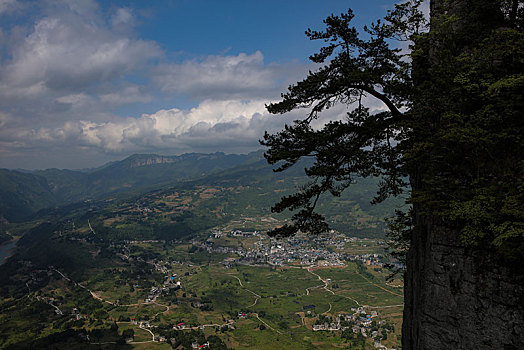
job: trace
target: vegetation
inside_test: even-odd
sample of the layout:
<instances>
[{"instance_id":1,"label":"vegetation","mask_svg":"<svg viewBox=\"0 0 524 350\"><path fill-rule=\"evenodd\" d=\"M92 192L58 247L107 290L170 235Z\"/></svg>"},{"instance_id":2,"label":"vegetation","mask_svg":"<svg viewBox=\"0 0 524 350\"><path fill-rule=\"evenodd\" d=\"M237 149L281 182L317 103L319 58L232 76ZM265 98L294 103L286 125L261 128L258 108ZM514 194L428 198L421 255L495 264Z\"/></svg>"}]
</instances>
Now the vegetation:
<instances>
[{"instance_id":1,"label":"vegetation","mask_svg":"<svg viewBox=\"0 0 524 350\"><path fill-rule=\"evenodd\" d=\"M241 348L271 349L277 344L284 349L301 349L329 347L371 348L373 339L391 347L398 347L403 298L402 281L387 281L389 270L377 256L385 252L385 241L348 239L356 235L383 237L385 224L381 217L392 213L400 201L388 199L408 191L408 205L391 224L402 248L407 248L401 240L422 232L432 222L461 235L464 244L493 249L505 258L516 262L524 253L523 235L522 126L519 116L522 109L522 8L514 1L474 1L466 16L450 15L433 16L429 32L418 8L420 1L402 2L381 21L366 27L364 38L351 25L352 11L325 19L325 31L306 31L309 38L327 43L311 60L324 66L290 88L281 102L268 105L269 112L280 113L311 106L310 114L276 135L265 134L266 160L278 166L276 175L261 159L261 152L243 156L217 154L170 157L136 155L97 169L77 172L53 169L30 174L0 170L0 214L10 221L22 221L32 216L34 221L17 225L1 219L0 242L11 237L7 232L24 233L13 256L0 266L0 348L99 348L105 345L117 348L190 348L208 343L212 349ZM272 230L272 235L288 236L303 232L322 233L330 224L343 233L341 242L317 241L297 260L291 252L283 252L275 263L268 264L268 254L252 248L269 244L271 248L281 249L275 241L246 232ZM310 123L336 102L355 106L345 119L331 122L316 130ZM366 96L380 100L388 110L376 113L365 106ZM331 260L308 260L320 248L338 257ZM397 47L393 40L405 40L411 43L409 54ZM372 188L376 188L374 203L382 203L372 208L368 200ZM282 212L295 211L292 224ZM281 200L270 213L268 206L282 196ZM310 182L300 173L304 166ZM312 155L313 161L301 160Z\"/></svg>"},{"instance_id":2,"label":"vegetation","mask_svg":"<svg viewBox=\"0 0 524 350\"><path fill-rule=\"evenodd\" d=\"M320 194L327 192L339 197L356 176L381 176L375 202L404 193L409 178L411 188L407 202L413 205L413 211L399 217L400 233L408 238L412 230L401 227L414 227L414 232L422 232L431 222L459 232L465 244L496 249L508 258L515 260L524 253L524 212L522 167L523 131L521 119L523 70L522 51L523 43L522 10L517 1L474 0L464 13L436 13L431 20L431 31L426 30L423 14L419 11L420 1L410 1L399 4L384 19L364 28L365 38L350 24L354 16L351 10L339 16L332 15L324 21L326 28L321 31L308 30L306 34L312 40L321 40L327 44L309 58L314 62L324 65L301 82L291 86L281 102L270 104L267 109L273 113L283 113L303 107L310 107L310 114L275 135L266 134L262 143L270 148L265 155L269 163L278 165L277 172L293 167L302 157L313 157L314 163L305 170L311 181L295 194L285 197L273 207L273 211L296 210L294 222L274 231L275 235L291 235L299 230L316 233L327 229L323 216L315 212ZM320 113L337 103L344 103L355 107L343 120L330 122L320 129L314 129L310 124ZM365 105L365 96L377 99L388 108L375 114ZM400 50L398 40L410 43L410 52Z\"/></svg>"},{"instance_id":3,"label":"vegetation","mask_svg":"<svg viewBox=\"0 0 524 350\"><path fill-rule=\"evenodd\" d=\"M524 184L522 174L524 164L522 160L524 131L521 114L524 103L522 92L524 85L523 71L524 17L518 1L483 1L474 2L467 12L450 15L443 13L433 19L431 31L418 39L413 56L417 66L418 73L425 76L416 86L412 113L412 145L409 150L409 164L415 184L412 199L420 216L438 218L449 222L449 226L461 232L462 241L468 245L494 249L507 259L515 261L524 255Z\"/></svg>"},{"instance_id":4,"label":"vegetation","mask_svg":"<svg viewBox=\"0 0 524 350\"><path fill-rule=\"evenodd\" d=\"M137 190L120 192L118 197L80 202L42 209L31 217L34 222L43 220L53 222L75 218L76 222L85 223L89 220L95 232L115 240L134 239L155 239L170 240L193 235L215 226L228 223L231 229L240 228L254 230L265 230L288 220L286 215L272 215L269 208L281 195L291 193L304 182L304 177L298 172L291 172L287 174L274 174L259 153L250 158L250 162L221 172L191 180L181 181L158 187L154 190ZM391 215L399 204L398 200L391 200L376 206L369 205L369 199L378 180L357 178L353 190L334 200L327 198L320 199L319 208L326 216L333 228L345 233L362 237L385 237L386 224L383 218ZM26 231L25 223L8 224L3 220L2 228L14 233Z\"/></svg>"},{"instance_id":5,"label":"vegetation","mask_svg":"<svg viewBox=\"0 0 524 350\"><path fill-rule=\"evenodd\" d=\"M5 218L11 221L22 221L35 212L39 210L56 204L57 202L50 189L45 178L36 175L17 172L4 169L0 169L0 219Z\"/></svg>"},{"instance_id":6,"label":"vegetation","mask_svg":"<svg viewBox=\"0 0 524 350\"><path fill-rule=\"evenodd\" d=\"M26 220L39 210L57 205L61 205L87 200L98 199L123 192L138 194L166 184L171 184L192 178L196 178L237 166L241 164L251 162L256 153L248 155L226 155L222 153L213 154L188 154L170 157L151 155L133 155L119 162L113 162L98 168L79 171L51 169L28 172L12 171L0 168L0 214L8 220L18 222Z\"/></svg>"},{"instance_id":7,"label":"vegetation","mask_svg":"<svg viewBox=\"0 0 524 350\"><path fill-rule=\"evenodd\" d=\"M202 248L210 238L209 233L174 241L140 240L129 242L115 240L116 236L100 231L91 232L88 223L82 220L85 211L81 210L74 214L69 212L65 220L53 224L45 223L35 226L20 239L16 254L0 267L0 292L3 298L0 304L0 347L48 347L70 344L80 348L96 347L98 342L135 349L142 342L151 348L163 345L184 348L208 342L218 348L250 348L270 349L276 341L289 349L350 344L356 341L341 337L341 331L330 334L312 331L312 326L321 315L335 320L339 313L352 313L351 308L362 304L387 307L379 316L396 326L388 332L398 334L402 307L402 286L390 286L386 281L387 271L375 270L356 262L333 268L315 268L311 271L298 265L291 267L229 265L224 263L238 258L237 254L209 252ZM327 248L346 254L384 254L385 244L382 240L352 239L347 245ZM269 243L267 236L236 236L229 234L212 240L220 247L253 249L262 241ZM147 301L153 287L161 287L174 273L181 284L157 295L152 303ZM332 293L319 287L320 279L330 279ZM97 212L90 212L90 222L104 223ZM165 340L153 342L147 328ZM192 329L180 330L172 327L182 322ZM396 337L390 337L389 345L399 344ZM139 322L148 321L152 328L141 327ZM211 325L201 330L198 325ZM110 212L106 207L103 217ZM368 339L365 347L372 345Z\"/></svg>"}]
</instances>

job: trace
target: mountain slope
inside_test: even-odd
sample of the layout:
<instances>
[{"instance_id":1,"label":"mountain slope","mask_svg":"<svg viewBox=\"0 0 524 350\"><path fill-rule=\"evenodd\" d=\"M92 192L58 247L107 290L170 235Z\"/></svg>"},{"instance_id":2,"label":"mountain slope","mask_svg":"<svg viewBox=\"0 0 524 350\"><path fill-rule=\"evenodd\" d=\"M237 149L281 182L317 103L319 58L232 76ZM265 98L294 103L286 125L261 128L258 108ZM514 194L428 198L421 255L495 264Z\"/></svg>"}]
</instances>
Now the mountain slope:
<instances>
[{"instance_id":1,"label":"mountain slope","mask_svg":"<svg viewBox=\"0 0 524 350\"><path fill-rule=\"evenodd\" d=\"M177 182L183 180L197 177L238 165L248 157L248 155L227 155L223 153L205 154L192 153L176 156L143 155L135 154L121 161L109 163L99 168L91 169L87 171L76 171L52 169L34 172L36 174L46 178L53 194L59 202L70 202L88 199L95 199L102 196L130 189L136 190L145 187Z\"/></svg>"},{"instance_id":2,"label":"mountain slope","mask_svg":"<svg viewBox=\"0 0 524 350\"><path fill-rule=\"evenodd\" d=\"M118 162L109 163L99 168L81 171L50 169L29 174L10 171L2 171L10 176L0 180L4 195L1 199L0 214L10 221L22 221L40 210L39 217L66 215L77 207L72 204L88 200L97 208L105 208L110 202L109 217L112 210L120 211L118 203L128 204L134 201L139 207L146 205L162 213L172 205L165 199L175 193L183 193L184 198L191 201L191 205L184 209L173 208L175 215L167 211L166 215L172 217L171 224L164 225L165 218L158 218L163 231L195 232L203 228L202 222L218 224L246 216L257 218L273 216L281 221L290 217L289 213L274 215L269 209L283 196L291 194L307 181L304 172L305 162L301 162L282 173L274 173L259 151L247 155L203 154L189 154L171 157L152 155L134 155ZM358 179L341 197L333 198L327 195L319 202L318 209L326 218L331 227L343 232L361 235L383 236L385 228L383 218L391 216L400 203L393 199L372 207L369 202L375 194L378 179ZM144 232L150 232L154 226L148 224ZM140 226L139 222L134 225L133 232ZM163 203L168 206L158 206Z\"/></svg>"},{"instance_id":3,"label":"mountain slope","mask_svg":"<svg viewBox=\"0 0 524 350\"><path fill-rule=\"evenodd\" d=\"M21 221L43 208L91 199L95 199L131 190L137 194L153 187L176 183L183 180L193 179L234 167L254 157L261 157L261 152L256 152L249 155L228 155L218 152L213 154L200 154L194 153L177 156L133 155L121 161L112 162L98 168L82 171L51 169L28 172L1 170L0 177L0 214L10 221Z\"/></svg>"},{"instance_id":4,"label":"mountain slope","mask_svg":"<svg viewBox=\"0 0 524 350\"><path fill-rule=\"evenodd\" d=\"M290 217L290 213L272 213L271 208L281 197L295 192L307 179L303 174L303 162L283 173L274 173L269 165L259 157L254 157L251 161L229 169L193 180L182 181L172 185L157 188L153 191L111 201L102 209L92 213L90 217L92 225L96 225L95 231L113 239L156 239L171 240L201 232L212 227L227 227L231 229L269 230L286 222ZM401 206L401 201L392 199L375 206L369 204L376 192L378 179L371 178L365 179L357 178L352 186L339 197L325 196L319 203L319 212L323 214L331 227L343 233L363 237L384 237L386 229L384 218L392 216L395 208Z\"/></svg>"},{"instance_id":5,"label":"mountain slope","mask_svg":"<svg viewBox=\"0 0 524 350\"><path fill-rule=\"evenodd\" d=\"M49 187L46 179L41 176L2 169L0 169L0 215L11 221L19 221L23 220L33 213L41 209L55 205L58 203L54 195Z\"/></svg>"}]
</instances>

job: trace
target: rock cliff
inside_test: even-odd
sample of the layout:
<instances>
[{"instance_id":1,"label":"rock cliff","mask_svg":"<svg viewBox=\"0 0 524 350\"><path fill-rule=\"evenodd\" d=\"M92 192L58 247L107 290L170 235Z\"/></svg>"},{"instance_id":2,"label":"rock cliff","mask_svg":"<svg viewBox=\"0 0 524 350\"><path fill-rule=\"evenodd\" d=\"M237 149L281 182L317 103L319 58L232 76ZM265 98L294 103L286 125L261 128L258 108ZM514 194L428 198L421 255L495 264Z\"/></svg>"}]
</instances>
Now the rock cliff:
<instances>
[{"instance_id":1,"label":"rock cliff","mask_svg":"<svg viewBox=\"0 0 524 350\"><path fill-rule=\"evenodd\" d=\"M421 210L421 204L414 203L414 230L411 236L411 247L407 256L407 272L405 276L405 302L403 330L403 350L446 349L524 349L524 269L505 262L501 256L481 244L466 246L460 240L460 230L451 228L428 211ZM501 2L486 0L481 3L474 0L431 0L432 31L435 18L442 14L455 17L452 27L455 31L461 30L460 42L454 42L457 52L470 45L470 28L475 28L475 24L489 22L490 28L499 28L497 24L505 19L501 11L492 11L500 8ZM435 54L439 49L439 37L434 36L429 48L429 72L433 65L440 64ZM413 191L426 188L432 185L421 181L423 177L439 176L435 174L414 173L418 175L411 178ZM470 15L473 4L477 11L474 17ZM450 173L450 182L458 174Z\"/></svg>"},{"instance_id":2,"label":"rock cliff","mask_svg":"<svg viewBox=\"0 0 524 350\"><path fill-rule=\"evenodd\" d=\"M492 253L478 249L466 248L458 241L456 232L450 232L433 225L427 225L427 231L414 235L412 245L407 261L408 272L405 279L405 303L403 333L403 349L524 349L524 276L521 270L507 267L500 263Z\"/></svg>"}]
</instances>

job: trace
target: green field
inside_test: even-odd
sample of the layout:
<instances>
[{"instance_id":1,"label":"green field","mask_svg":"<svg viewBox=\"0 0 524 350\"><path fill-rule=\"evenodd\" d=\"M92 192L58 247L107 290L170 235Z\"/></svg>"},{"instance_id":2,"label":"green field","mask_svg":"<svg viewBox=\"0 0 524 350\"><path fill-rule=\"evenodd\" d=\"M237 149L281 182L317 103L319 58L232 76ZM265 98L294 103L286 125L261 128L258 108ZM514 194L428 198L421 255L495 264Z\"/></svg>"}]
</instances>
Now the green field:
<instances>
[{"instance_id":1,"label":"green field","mask_svg":"<svg viewBox=\"0 0 524 350\"><path fill-rule=\"evenodd\" d=\"M317 240L303 235L295 237L297 241L326 256L313 263L301 264L296 260L289 265L276 266L259 262L255 265L235 262L248 252L284 244L270 240L267 236L250 234L246 236L229 234L214 239L209 233L198 236L189 241L113 241L113 236L95 228L96 235L86 226L72 227L70 223L62 226L38 225L24 236L15 255L1 270L7 283L1 288L11 296L0 303L0 346L29 346L38 347L42 344L70 342L91 346L126 348L170 348L169 341L178 349L191 348L193 343L203 344L207 338L216 348L255 349L274 349L278 341L279 348L293 349L324 348L373 348L372 331L381 331L382 344L398 348L402 313L403 294L401 281L387 282L388 270L376 264L384 258L376 259L368 267L366 259L356 262L347 260L340 266L329 266L329 254L379 256L385 255L385 244L382 240L350 239L343 235L326 236ZM366 338L353 333L350 326L360 324L357 307L365 307L362 315L378 312L365 328ZM313 331L313 325L328 321L347 329ZM350 321L336 320L340 314L357 317ZM123 337L128 328L134 331L133 339ZM89 340L79 341L82 332L89 336ZM182 323L185 329L173 329L174 325ZM220 226L215 229L226 232L227 226ZM37 313L38 323L31 320ZM291 250L303 249L290 245Z\"/></svg>"}]
</instances>

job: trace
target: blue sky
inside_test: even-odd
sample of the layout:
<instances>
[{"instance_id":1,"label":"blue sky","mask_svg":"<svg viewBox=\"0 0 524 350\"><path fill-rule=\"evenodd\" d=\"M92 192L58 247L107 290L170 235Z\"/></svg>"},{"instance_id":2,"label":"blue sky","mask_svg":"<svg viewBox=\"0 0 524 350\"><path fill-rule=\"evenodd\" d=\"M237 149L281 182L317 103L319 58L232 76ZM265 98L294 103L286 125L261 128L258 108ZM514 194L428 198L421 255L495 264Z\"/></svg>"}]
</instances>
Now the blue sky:
<instances>
[{"instance_id":1,"label":"blue sky","mask_svg":"<svg viewBox=\"0 0 524 350\"><path fill-rule=\"evenodd\" d=\"M220 54L237 54L241 52L253 52L259 50L265 53L265 57L271 61L286 61L290 59L303 58L304 48L303 26L298 22L307 22L306 17L311 17L313 6L309 8L293 6L285 2L281 5L264 1L256 2L237 1L225 2L218 1L198 2L185 1L169 5L169 12L154 11L158 22L144 24L143 35L156 40L172 52L182 51L180 57L189 57L197 55Z\"/></svg>"},{"instance_id":2,"label":"blue sky","mask_svg":"<svg viewBox=\"0 0 524 350\"><path fill-rule=\"evenodd\" d=\"M366 1L314 0L288 0L272 1L268 0L240 1L211 1L186 0L182 1L164 1L161 6L152 5L145 7L140 7L145 1L111 3L105 6L106 11L117 6L129 6L143 15L138 26L141 37L157 41L165 49L181 58L199 55L219 54L262 51L267 60L284 62L295 59L306 61L308 56L318 45L308 41L304 34L306 27L320 27L323 19L332 13L336 14L347 11L350 6L359 15L355 20L356 25L364 24L383 15L387 9L392 7L393 1L370 0Z\"/></svg>"},{"instance_id":3,"label":"blue sky","mask_svg":"<svg viewBox=\"0 0 524 350\"><path fill-rule=\"evenodd\" d=\"M322 29L322 20L331 13L339 14L351 7L356 14L355 26L359 27L384 15L394 2L378 0L358 1L315 0L289 1L199 1L195 0L147 1L44 0L40 1L0 0L0 168L82 168L95 166L136 153L179 154L189 152L212 152L217 151L244 153L260 148L258 141L265 130L276 132L287 122L302 117L298 112L283 116L269 116L263 105L277 99L288 85L304 77L312 67L307 57L318 49L320 43L308 41L303 32L308 28ZM341 105L329 118L344 114L347 108Z\"/></svg>"}]
</instances>

